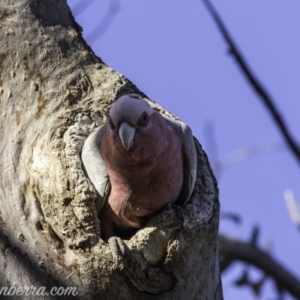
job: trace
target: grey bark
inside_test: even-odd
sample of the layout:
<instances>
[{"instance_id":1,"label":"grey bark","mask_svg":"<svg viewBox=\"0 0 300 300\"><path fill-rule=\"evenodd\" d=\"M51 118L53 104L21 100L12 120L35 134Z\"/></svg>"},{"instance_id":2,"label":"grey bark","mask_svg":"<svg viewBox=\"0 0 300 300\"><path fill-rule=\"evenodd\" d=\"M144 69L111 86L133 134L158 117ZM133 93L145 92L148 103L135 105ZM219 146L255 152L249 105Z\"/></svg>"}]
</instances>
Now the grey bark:
<instances>
[{"instance_id":1,"label":"grey bark","mask_svg":"<svg viewBox=\"0 0 300 300\"><path fill-rule=\"evenodd\" d=\"M121 95L127 93L138 93L144 96L130 81L104 64L92 51L82 38L81 30L74 20L65 0L8 0L0 2L0 127L1 131L0 150L0 199L1 203L0 214L0 286L46 286L48 291L54 286L77 286L79 294L74 299L223 299L218 265L216 241L217 237L219 206L217 185L204 152L197 142L198 160L198 174L192 198L184 207L173 206L151 219L145 228L137 232L130 240L126 240L127 250L123 262L119 268L114 265L108 245L100 237L99 221L95 207L96 191L84 173L80 159L80 152L84 141L91 130L107 121L107 114L113 101ZM149 100L154 108L167 116L173 117L158 105ZM55 297L45 296L34 299L55 299ZM29 299L26 295L15 299Z\"/></svg>"}]
</instances>

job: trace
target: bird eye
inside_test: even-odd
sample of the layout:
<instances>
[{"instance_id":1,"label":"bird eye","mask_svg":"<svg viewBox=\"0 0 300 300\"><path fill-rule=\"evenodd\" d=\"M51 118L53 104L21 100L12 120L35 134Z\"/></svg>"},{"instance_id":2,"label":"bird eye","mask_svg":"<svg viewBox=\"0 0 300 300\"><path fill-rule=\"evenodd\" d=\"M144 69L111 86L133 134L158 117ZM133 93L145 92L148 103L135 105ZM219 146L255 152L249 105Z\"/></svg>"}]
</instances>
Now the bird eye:
<instances>
[{"instance_id":1,"label":"bird eye","mask_svg":"<svg viewBox=\"0 0 300 300\"><path fill-rule=\"evenodd\" d=\"M139 126L146 127L148 125L149 121L149 116L145 111L141 116L138 123Z\"/></svg>"},{"instance_id":2,"label":"bird eye","mask_svg":"<svg viewBox=\"0 0 300 300\"><path fill-rule=\"evenodd\" d=\"M109 124L111 129L114 130L115 128L115 126L111 118L109 118Z\"/></svg>"}]
</instances>

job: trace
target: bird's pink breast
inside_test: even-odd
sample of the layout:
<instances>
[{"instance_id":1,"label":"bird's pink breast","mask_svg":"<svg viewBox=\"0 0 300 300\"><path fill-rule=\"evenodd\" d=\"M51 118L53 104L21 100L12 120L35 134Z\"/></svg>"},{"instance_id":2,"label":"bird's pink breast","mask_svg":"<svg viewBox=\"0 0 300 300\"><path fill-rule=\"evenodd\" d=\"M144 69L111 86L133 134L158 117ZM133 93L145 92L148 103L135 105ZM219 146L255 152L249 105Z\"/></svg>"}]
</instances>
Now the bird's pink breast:
<instances>
[{"instance_id":1,"label":"bird's pink breast","mask_svg":"<svg viewBox=\"0 0 300 300\"><path fill-rule=\"evenodd\" d=\"M141 160L129 159L127 154L113 147L113 142L112 137L108 135L103 138L102 147L101 151L108 167L108 172L111 184L111 191L108 200L103 209L102 214L107 211L106 219L109 219L112 225L124 230L135 228L137 229L142 228L151 216L158 212L168 203L174 203L178 197L182 188L183 178L183 164L182 143L180 138L175 131L171 130L166 136L164 141L156 141L161 144L164 143L165 146L162 152L157 153L158 146L153 139L140 141L141 148L138 149L138 153L142 158L145 152L147 152L147 160Z\"/></svg>"}]
</instances>

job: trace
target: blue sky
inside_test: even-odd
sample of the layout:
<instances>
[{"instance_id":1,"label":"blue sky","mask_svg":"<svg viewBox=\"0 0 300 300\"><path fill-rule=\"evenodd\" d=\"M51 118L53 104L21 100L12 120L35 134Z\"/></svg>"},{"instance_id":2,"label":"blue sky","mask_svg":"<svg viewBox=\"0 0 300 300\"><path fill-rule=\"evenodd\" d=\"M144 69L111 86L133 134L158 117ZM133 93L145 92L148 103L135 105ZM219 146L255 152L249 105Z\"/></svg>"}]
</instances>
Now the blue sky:
<instances>
[{"instance_id":1,"label":"blue sky","mask_svg":"<svg viewBox=\"0 0 300 300\"><path fill-rule=\"evenodd\" d=\"M106 25L105 18L110 2L119 3L115 0L89 0L91 4L84 10L78 9L75 17L81 26L85 37L96 53L109 66L133 81L144 93L188 124L207 152L213 162L241 148L258 145L264 145L275 142L283 145L283 140L268 113L240 72L233 59L228 53L226 45L206 9L200 0L181 1L177 0L142 0L120 1L119 12L114 16L113 21L104 33L99 29L95 31L99 23ZM257 225L261 227L260 246L271 245L273 256L300 278L300 235L291 221L283 197L283 192L288 188L293 191L300 206L300 167L289 151L282 149L250 158L225 170L219 181L221 208L224 213L238 213L242 218L242 224L236 225L227 220L221 220L220 232L245 240L249 239L253 226ZM300 2L296 0L285 1L279 0L244 0L216 1L214 3L251 68L275 100L295 138L299 141L300 59ZM249 290L235 288L232 283L241 272L241 267L237 266L223 276L224 298L232 300L251 300L256 298ZM209 123L214 129L214 136L217 146L217 152L210 145L211 135L204 134ZM274 299L273 284L266 285L262 299ZM68 0L70 6L75 7L81 0ZM254 272L253 277L259 278L258 274Z\"/></svg>"}]
</instances>

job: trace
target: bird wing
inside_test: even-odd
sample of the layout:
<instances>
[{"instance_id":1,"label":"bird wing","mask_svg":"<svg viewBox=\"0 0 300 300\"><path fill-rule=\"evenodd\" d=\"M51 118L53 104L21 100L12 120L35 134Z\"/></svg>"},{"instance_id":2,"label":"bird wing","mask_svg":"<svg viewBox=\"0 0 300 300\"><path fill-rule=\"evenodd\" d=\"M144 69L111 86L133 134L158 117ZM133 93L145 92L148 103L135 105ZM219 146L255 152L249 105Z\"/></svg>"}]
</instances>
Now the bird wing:
<instances>
[{"instance_id":1,"label":"bird wing","mask_svg":"<svg viewBox=\"0 0 300 300\"><path fill-rule=\"evenodd\" d=\"M98 193L97 201L96 205L99 212L104 204L109 192L110 186L107 169L106 165L102 157L100 152L102 139L107 130L107 123L93 130L86 140L83 146L81 156L85 171Z\"/></svg>"},{"instance_id":2,"label":"bird wing","mask_svg":"<svg viewBox=\"0 0 300 300\"><path fill-rule=\"evenodd\" d=\"M190 198L194 189L196 179L197 171L197 155L193 136L190 127L184 123L180 121L173 120L169 118L165 117L167 124L174 128L181 138L183 145L183 159L184 173L183 186L180 195L175 203L182 205L186 203Z\"/></svg>"}]
</instances>

